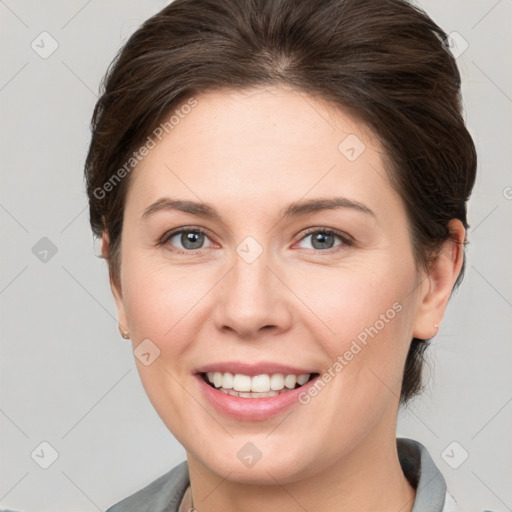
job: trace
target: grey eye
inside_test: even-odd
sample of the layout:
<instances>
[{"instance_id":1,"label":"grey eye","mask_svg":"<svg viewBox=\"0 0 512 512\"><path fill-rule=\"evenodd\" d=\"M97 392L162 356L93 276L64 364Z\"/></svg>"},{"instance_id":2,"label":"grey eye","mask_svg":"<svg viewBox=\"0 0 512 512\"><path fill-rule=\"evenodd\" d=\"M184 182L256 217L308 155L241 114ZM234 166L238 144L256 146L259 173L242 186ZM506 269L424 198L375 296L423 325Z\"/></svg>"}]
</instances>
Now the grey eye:
<instances>
[{"instance_id":1,"label":"grey eye","mask_svg":"<svg viewBox=\"0 0 512 512\"><path fill-rule=\"evenodd\" d=\"M195 229L188 229L186 230L182 230L175 232L168 237L167 242L180 248L179 245L180 243L183 249L192 251L193 250L201 249L204 243L206 237L205 233L199 230Z\"/></svg>"},{"instance_id":2,"label":"grey eye","mask_svg":"<svg viewBox=\"0 0 512 512\"><path fill-rule=\"evenodd\" d=\"M346 240L341 236L335 232L331 230L325 229L318 229L314 231L311 231L302 237L301 242L307 239L311 239L311 249L322 251L323 250L328 250L340 245L346 244ZM337 239L340 241L337 245L335 241Z\"/></svg>"},{"instance_id":3,"label":"grey eye","mask_svg":"<svg viewBox=\"0 0 512 512\"><path fill-rule=\"evenodd\" d=\"M329 233L319 232L308 235L312 237L312 244L315 249L326 249L332 248L334 243L335 235Z\"/></svg>"}]
</instances>

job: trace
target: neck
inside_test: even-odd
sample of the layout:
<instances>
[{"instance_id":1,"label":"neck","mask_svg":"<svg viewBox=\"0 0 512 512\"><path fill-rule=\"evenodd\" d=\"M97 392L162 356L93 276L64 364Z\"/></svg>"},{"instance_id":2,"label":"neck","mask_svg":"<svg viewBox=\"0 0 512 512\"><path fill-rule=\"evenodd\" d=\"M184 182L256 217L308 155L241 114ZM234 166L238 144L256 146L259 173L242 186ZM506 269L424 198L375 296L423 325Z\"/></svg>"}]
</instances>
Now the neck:
<instances>
[{"instance_id":1,"label":"neck","mask_svg":"<svg viewBox=\"0 0 512 512\"><path fill-rule=\"evenodd\" d=\"M372 435L354 450L341 458L334 464L327 467L307 478L281 484L278 476L273 475L274 484L262 485L235 482L214 473L189 453L187 455L191 485L183 504L187 512L192 505L197 512L212 512L218 510L225 512L261 512L261 510L278 510L282 512L303 512L303 510L314 510L318 512L346 512L355 510L364 511L397 512L411 512L414 503L415 493L402 471L397 454L395 434L393 430L393 438L388 438L384 444L380 436Z\"/></svg>"}]
</instances>

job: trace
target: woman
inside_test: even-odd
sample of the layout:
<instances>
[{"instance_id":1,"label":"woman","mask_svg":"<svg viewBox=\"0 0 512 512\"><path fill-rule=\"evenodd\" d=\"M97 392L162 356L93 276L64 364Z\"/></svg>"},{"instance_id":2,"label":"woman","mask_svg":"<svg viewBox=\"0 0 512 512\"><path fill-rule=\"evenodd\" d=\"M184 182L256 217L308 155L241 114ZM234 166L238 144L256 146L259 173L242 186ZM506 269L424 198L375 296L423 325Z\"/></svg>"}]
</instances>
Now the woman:
<instances>
[{"instance_id":1,"label":"woman","mask_svg":"<svg viewBox=\"0 0 512 512\"><path fill-rule=\"evenodd\" d=\"M362 510L432 512L455 510L455 501L426 449L417 441L396 438L397 409L421 391L422 356L429 340L436 335L452 291L462 278L467 225L466 206L475 178L477 154L461 115L460 76L443 31L424 12L400 0L177 0L147 21L128 41L109 71L92 120L92 138L86 165L91 224L107 259L122 337L131 339L141 380L151 402L170 431L186 449L188 460L108 511L310 511L321 512Z\"/></svg>"}]
</instances>

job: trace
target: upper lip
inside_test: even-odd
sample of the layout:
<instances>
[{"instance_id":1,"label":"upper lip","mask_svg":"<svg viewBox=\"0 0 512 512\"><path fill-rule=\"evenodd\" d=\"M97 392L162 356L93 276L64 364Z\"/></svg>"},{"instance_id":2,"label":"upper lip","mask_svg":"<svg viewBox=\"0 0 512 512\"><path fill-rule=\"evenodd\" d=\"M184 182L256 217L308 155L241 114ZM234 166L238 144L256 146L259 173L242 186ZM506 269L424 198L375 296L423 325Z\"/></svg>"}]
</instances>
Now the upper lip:
<instances>
[{"instance_id":1,"label":"upper lip","mask_svg":"<svg viewBox=\"0 0 512 512\"><path fill-rule=\"evenodd\" d=\"M286 375L292 374L297 375L317 373L315 371L307 368L302 368L294 367L273 362L245 363L237 361L227 361L223 362L212 363L196 368L195 373L219 372L223 373L228 372L235 374L242 374L250 376L254 376L264 374L268 374L270 375L279 373Z\"/></svg>"}]
</instances>

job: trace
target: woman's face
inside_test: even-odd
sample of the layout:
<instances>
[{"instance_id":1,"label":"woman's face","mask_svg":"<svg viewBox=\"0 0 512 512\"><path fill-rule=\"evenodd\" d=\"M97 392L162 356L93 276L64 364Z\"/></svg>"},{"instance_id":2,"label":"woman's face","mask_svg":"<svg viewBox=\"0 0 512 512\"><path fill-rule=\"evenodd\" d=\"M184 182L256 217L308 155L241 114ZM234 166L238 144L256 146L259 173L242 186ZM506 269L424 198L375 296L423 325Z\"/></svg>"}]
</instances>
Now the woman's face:
<instances>
[{"instance_id":1,"label":"woman's face","mask_svg":"<svg viewBox=\"0 0 512 512\"><path fill-rule=\"evenodd\" d=\"M192 459L212 471L236 481L274 484L273 474L283 483L314 475L362 449L394 437L403 370L410 341L416 332L428 283L416 270L403 202L390 185L379 144L363 126L346 113L306 95L281 88L259 88L244 92L217 92L196 96L196 106L182 110L179 119L134 170L126 200L121 247L120 288L114 288L120 321L130 333L142 382L155 409ZM318 374L317 378L299 389L264 398L233 397L208 385L198 371L220 372L216 385L231 386L230 373L243 375L235 378L236 387L284 385L274 374ZM214 215L172 208L171 200L207 205ZM264 373L270 376L248 379ZM293 376L286 381L293 387Z\"/></svg>"}]
</instances>

